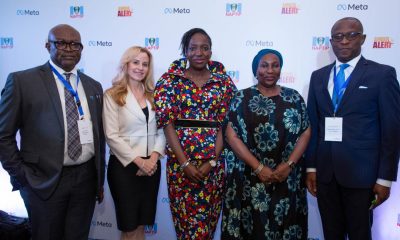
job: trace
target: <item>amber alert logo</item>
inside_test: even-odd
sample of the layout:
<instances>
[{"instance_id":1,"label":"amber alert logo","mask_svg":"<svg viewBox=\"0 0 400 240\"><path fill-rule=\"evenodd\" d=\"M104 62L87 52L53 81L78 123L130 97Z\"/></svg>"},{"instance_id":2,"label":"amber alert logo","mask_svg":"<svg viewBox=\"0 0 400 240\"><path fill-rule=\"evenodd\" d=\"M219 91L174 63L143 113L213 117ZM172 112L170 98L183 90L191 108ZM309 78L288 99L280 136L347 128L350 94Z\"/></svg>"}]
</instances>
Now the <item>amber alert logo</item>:
<instances>
[{"instance_id":1,"label":"amber alert logo","mask_svg":"<svg viewBox=\"0 0 400 240\"><path fill-rule=\"evenodd\" d=\"M400 214L398 214L397 225L399 228L400 226Z\"/></svg>"},{"instance_id":2,"label":"amber alert logo","mask_svg":"<svg viewBox=\"0 0 400 240\"><path fill-rule=\"evenodd\" d=\"M390 37L375 37L374 39L373 48L391 48L392 46L392 44L394 44Z\"/></svg>"},{"instance_id":3,"label":"amber alert logo","mask_svg":"<svg viewBox=\"0 0 400 240\"><path fill-rule=\"evenodd\" d=\"M281 75L280 80L279 78L278 83L283 84L294 84L296 79L295 75L293 74L295 73L287 72L283 72Z\"/></svg>"},{"instance_id":4,"label":"amber alert logo","mask_svg":"<svg viewBox=\"0 0 400 240\"><path fill-rule=\"evenodd\" d=\"M281 14L298 14L299 9L296 4L297 3L284 3L282 7Z\"/></svg>"},{"instance_id":5,"label":"amber alert logo","mask_svg":"<svg viewBox=\"0 0 400 240\"><path fill-rule=\"evenodd\" d=\"M118 6L118 11L117 16L120 17L128 17L132 16L132 11L130 7L128 6L120 6L119 8Z\"/></svg>"},{"instance_id":6,"label":"amber alert logo","mask_svg":"<svg viewBox=\"0 0 400 240\"><path fill-rule=\"evenodd\" d=\"M227 3L226 6L226 16L240 16L242 12L242 4L240 3Z\"/></svg>"}]
</instances>

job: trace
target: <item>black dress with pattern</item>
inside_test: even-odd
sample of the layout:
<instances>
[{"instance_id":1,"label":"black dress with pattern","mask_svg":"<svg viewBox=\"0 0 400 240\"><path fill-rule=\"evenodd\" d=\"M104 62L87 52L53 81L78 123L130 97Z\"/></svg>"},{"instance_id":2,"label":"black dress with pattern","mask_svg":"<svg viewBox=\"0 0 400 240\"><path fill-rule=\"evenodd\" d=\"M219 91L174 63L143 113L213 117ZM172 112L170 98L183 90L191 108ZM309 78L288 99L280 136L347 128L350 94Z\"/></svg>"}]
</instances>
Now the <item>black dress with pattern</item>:
<instances>
[{"instance_id":1,"label":"black dress with pattern","mask_svg":"<svg viewBox=\"0 0 400 240\"><path fill-rule=\"evenodd\" d=\"M225 152L227 167L226 189L223 208L222 239L280 239L307 239L307 205L306 190L303 177L303 168L300 161L291 172L286 181L267 186L262 183L245 162L237 158L230 147L226 145ZM266 166L274 169L282 162L287 161L299 137L309 126L309 122L304 101L298 92L290 88L282 87L278 96L266 97L261 94L256 85L238 92L231 103L227 119L238 136L255 156Z\"/></svg>"}]
</instances>

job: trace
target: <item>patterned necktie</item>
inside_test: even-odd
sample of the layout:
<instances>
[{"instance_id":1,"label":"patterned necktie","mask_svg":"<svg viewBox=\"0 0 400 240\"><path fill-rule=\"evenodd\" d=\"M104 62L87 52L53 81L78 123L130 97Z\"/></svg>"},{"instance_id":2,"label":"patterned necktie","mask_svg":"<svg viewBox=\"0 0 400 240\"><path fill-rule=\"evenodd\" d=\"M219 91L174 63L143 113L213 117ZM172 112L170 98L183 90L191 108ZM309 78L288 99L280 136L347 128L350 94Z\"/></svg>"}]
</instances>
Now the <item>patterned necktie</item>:
<instances>
[{"instance_id":1,"label":"patterned necktie","mask_svg":"<svg viewBox=\"0 0 400 240\"><path fill-rule=\"evenodd\" d=\"M338 93L340 93L340 91L343 91L342 86L344 85L345 81L345 77L344 70L351 65L345 63L340 65L340 69L336 77L336 81L334 81L334 88L332 96L332 101L335 106L338 100Z\"/></svg>"},{"instance_id":2,"label":"patterned necktie","mask_svg":"<svg viewBox=\"0 0 400 240\"><path fill-rule=\"evenodd\" d=\"M73 96L64 86L65 100L66 117L67 123L67 137L68 135L67 143L68 155L74 162L78 159L82 152L82 146L80 142L79 131L77 122L79 118L79 115L77 111L77 107ZM67 82L70 83L70 77L73 73L63 73L66 77Z\"/></svg>"}]
</instances>

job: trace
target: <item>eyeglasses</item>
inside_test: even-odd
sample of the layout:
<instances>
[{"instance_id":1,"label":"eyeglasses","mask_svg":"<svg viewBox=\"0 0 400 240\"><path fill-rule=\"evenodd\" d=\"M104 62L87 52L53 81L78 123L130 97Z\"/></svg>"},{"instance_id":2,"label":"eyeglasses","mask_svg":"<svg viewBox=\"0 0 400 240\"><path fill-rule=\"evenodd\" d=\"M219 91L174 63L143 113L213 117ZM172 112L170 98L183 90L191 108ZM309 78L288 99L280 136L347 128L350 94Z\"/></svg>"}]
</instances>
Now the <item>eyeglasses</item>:
<instances>
[{"instance_id":1,"label":"eyeglasses","mask_svg":"<svg viewBox=\"0 0 400 240\"><path fill-rule=\"evenodd\" d=\"M345 38L349 41L353 41L354 40L360 35L362 35L362 32L349 32L347 33L338 33L334 35L331 36L331 39L336 42L340 42L341 41Z\"/></svg>"},{"instance_id":2,"label":"eyeglasses","mask_svg":"<svg viewBox=\"0 0 400 240\"><path fill-rule=\"evenodd\" d=\"M70 49L74 51L78 51L82 49L83 49L83 45L81 43L77 42L73 42L57 41L50 41L50 40L47 42L53 43L55 47L59 50L65 50L68 45Z\"/></svg>"}]
</instances>

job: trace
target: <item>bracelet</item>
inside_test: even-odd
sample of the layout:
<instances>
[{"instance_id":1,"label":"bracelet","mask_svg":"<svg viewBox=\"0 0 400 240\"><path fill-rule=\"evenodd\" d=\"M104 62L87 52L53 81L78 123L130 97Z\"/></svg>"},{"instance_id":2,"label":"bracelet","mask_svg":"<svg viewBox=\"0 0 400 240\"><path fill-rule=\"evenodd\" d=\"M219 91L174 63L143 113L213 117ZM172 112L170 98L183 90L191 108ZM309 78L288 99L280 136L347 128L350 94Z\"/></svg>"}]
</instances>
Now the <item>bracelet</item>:
<instances>
[{"instance_id":1,"label":"bracelet","mask_svg":"<svg viewBox=\"0 0 400 240\"><path fill-rule=\"evenodd\" d=\"M293 169L294 169L296 164L297 163L291 160L290 160L286 162L292 170Z\"/></svg>"},{"instance_id":2,"label":"bracelet","mask_svg":"<svg viewBox=\"0 0 400 240\"><path fill-rule=\"evenodd\" d=\"M258 167L253 171L254 173L254 174L258 175L262 170L264 167L264 166L261 162Z\"/></svg>"},{"instance_id":3,"label":"bracelet","mask_svg":"<svg viewBox=\"0 0 400 240\"><path fill-rule=\"evenodd\" d=\"M187 161L182 164L181 164L180 168L182 172L184 169L185 168L190 164L190 160L188 159Z\"/></svg>"}]
</instances>

